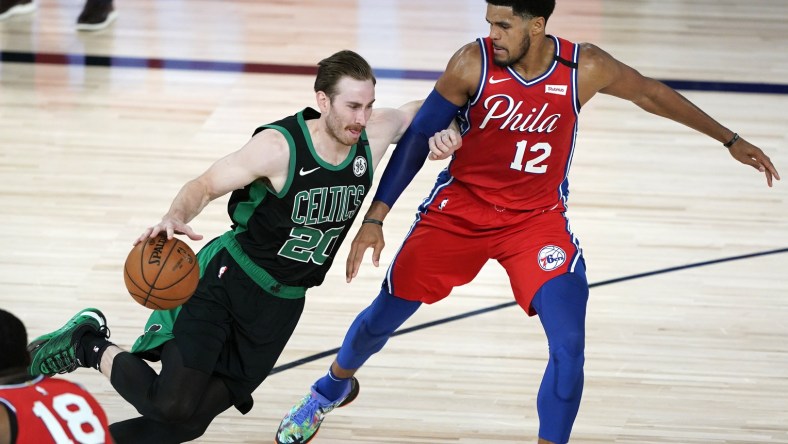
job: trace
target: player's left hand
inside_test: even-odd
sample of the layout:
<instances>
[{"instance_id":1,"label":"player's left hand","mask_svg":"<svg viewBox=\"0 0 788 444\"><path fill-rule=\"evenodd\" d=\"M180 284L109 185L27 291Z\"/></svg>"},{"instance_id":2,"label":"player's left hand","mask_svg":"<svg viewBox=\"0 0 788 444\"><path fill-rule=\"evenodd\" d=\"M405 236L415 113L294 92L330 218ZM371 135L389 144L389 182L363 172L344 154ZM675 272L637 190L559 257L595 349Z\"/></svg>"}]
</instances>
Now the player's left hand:
<instances>
[{"instance_id":1,"label":"player's left hand","mask_svg":"<svg viewBox=\"0 0 788 444\"><path fill-rule=\"evenodd\" d=\"M760 149L742 138L739 138L729 149L730 153L735 159L744 164L749 165L761 172L765 174L768 186L772 187L774 179L780 180L779 174L768 156Z\"/></svg>"},{"instance_id":2,"label":"player's left hand","mask_svg":"<svg viewBox=\"0 0 788 444\"><path fill-rule=\"evenodd\" d=\"M449 157L458 149L462 146L462 138L458 132L451 128L436 133L429 140L429 145L430 153L428 158L431 160L442 160Z\"/></svg>"},{"instance_id":3,"label":"player's left hand","mask_svg":"<svg viewBox=\"0 0 788 444\"><path fill-rule=\"evenodd\" d=\"M346 282L349 283L357 276L365 253L368 248L373 248L372 261L375 267L379 267L380 256L385 244L382 227L374 224L362 224L354 239L351 244L350 251L346 263Z\"/></svg>"}]
</instances>

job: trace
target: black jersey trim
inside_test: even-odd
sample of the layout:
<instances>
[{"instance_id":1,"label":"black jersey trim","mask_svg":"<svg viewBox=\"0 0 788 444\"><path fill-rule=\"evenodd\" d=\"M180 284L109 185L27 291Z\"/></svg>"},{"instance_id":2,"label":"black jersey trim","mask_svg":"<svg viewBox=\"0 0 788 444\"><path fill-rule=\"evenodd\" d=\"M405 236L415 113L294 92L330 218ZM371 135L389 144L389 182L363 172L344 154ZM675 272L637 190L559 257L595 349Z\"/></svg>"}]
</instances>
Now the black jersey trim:
<instances>
[{"instance_id":1,"label":"black jersey trim","mask_svg":"<svg viewBox=\"0 0 788 444\"><path fill-rule=\"evenodd\" d=\"M289 150L289 168L286 181L280 192L278 192L271 187L267 182L266 187L271 193L280 198L284 197L288 192L294 178L296 163L296 149L293 137L287 129L278 125L268 124L260 127L260 128L264 128L276 130L284 136L288 144Z\"/></svg>"},{"instance_id":2,"label":"black jersey trim","mask_svg":"<svg viewBox=\"0 0 788 444\"><path fill-rule=\"evenodd\" d=\"M361 138L360 142L363 147L366 155L368 165L367 167L368 175L369 175L370 187L374 182L374 161L371 149L371 147L366 134L366 130L362 130Z\"/></svg>"},{"instance_id":3,"label":"black jersey trim","mask_svg":"<svg viewBox=\"0 0 788 444\"><path fill-rule=\"evenodd\" d=\"M290 133L283 127L276 125L267 124L259 127L255 132L256 135L265 129L271 129L279 132L286 140L288 144L290 157L288 173L286 181L281 191L277 192L271 187L268 181L261 179L257 179L245 187L245 190L248 194L247 198L243 201L237 203L231 215L231 220L235 223L237 231L246 231L249 219L253 216L256 209L265 199L269 192L282 199L287 193L292 183L295 171L296 159L296 154L295 143Z\"/></svg>"},{"instance_id":4,"label":"black jersey trim","mask_svg":"<svg viewBox=\"0 0 788 444\"><path fill-rule=\"evenodd\" d=\"M248 221L253 216L256 209L265 199L269 191L269 187L262 180L256 180L247 186L248 198L244 201L238 203L234 210L231 218L236 225L236 230L240 231L246 231L248 227Z\"/></svg>"},{"instance_id":5,"label":"black jersey trim","mask_svg":"<svg viewBox=\"0 0 788 444\"><path fill-rule=\"evenodd\" d=\"M558 55L555 55L553 59L564 65L572 69L577 69L579 65L575 62L567 60L563 58Z\"/></svg>"},{"instance_id":6,"label":"black jersey trim","mask_svg":"<svg viewBox=\"0 0 788 444\"><path fill-rule=\"evenodd\" d=\"M319 117L319 113L309 108L305 110L297 113L297 120L302 130L307 145L313 157L318 164L319 165L324 168L331 171L339 171L347 167L355 157L356 149L356 144L350 147L347 157L338 165L332 165L321 158L316 151L303 113L308 110L315 112Z\"/></svg>"}]
</instances>

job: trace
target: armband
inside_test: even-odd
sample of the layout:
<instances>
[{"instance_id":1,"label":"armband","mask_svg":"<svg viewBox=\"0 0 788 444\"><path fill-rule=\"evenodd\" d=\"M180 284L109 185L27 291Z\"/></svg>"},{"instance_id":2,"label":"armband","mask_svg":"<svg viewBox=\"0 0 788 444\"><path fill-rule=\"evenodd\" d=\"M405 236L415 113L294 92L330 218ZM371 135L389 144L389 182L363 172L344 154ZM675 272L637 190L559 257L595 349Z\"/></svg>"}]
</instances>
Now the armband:
<instances>
[{"instance_id":1,"label":"armband","mask_svg":"<svg viewBox=\"0 0 788 444\"><path fill-rule=\"evenodd\" d=\"M382 227L383 225L383 221L376 219L370 218L366 218L362 220L362 224L372 224L377 225Z\"/></svg>"},{"instance_id":2,"label":"armband","mask_svg":"<svg viewBox=\"0 0 788 444\"><path fill-rule=\"evenodd\" d=\"M724 147L729 148L737 141L740 139L740 136L736 133L735 132L731 139L727 142L723 144Z\"/></svg>"}]
</instances>

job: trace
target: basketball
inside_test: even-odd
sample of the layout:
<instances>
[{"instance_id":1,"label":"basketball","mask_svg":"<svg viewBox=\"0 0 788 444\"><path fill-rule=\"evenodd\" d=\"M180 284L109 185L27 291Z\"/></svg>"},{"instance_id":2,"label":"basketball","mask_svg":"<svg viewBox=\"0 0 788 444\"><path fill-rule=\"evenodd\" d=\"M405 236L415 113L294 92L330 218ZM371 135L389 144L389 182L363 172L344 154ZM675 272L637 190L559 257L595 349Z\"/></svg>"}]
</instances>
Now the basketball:
<instances>
[{"instance_id":1,"label":"basketball","mask_svg":"<svg viewBox=\"0 0 788 444\"><path fill-rule=\"evenodd\" d=\"M168 240L165 234L139 243L132 249L126 260L124 268L124 279L127 289L134 300L147 308L165 310L174 308L183 304L190 298L195 291L199 280L199 268L196 256L192 250L187 244L176 238Z\"/></svg>"}]
</instances>

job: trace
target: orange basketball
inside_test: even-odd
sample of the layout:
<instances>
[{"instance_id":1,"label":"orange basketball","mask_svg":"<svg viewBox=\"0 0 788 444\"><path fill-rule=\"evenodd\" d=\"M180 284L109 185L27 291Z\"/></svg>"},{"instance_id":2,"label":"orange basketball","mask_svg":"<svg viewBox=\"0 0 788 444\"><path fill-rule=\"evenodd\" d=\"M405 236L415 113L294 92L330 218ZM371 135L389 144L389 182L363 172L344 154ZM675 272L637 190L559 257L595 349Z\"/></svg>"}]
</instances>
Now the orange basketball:
<instances>
[{"instance_id":1,"label":"orange basketball","mask_svg":"<svg viewBox=\"0 0 788 444\"><path fill-rule=\"evenodd\" d=\"M199 280L199 268L196 256L190 247L180 240L175 238L168 240L165 234L137 244L131 251L126 260L124 270L124 281L129 292L135 301L148 308L155 309L170 309L181 305L187 301L195 291Z\"/></svg>"}]
</instances>

